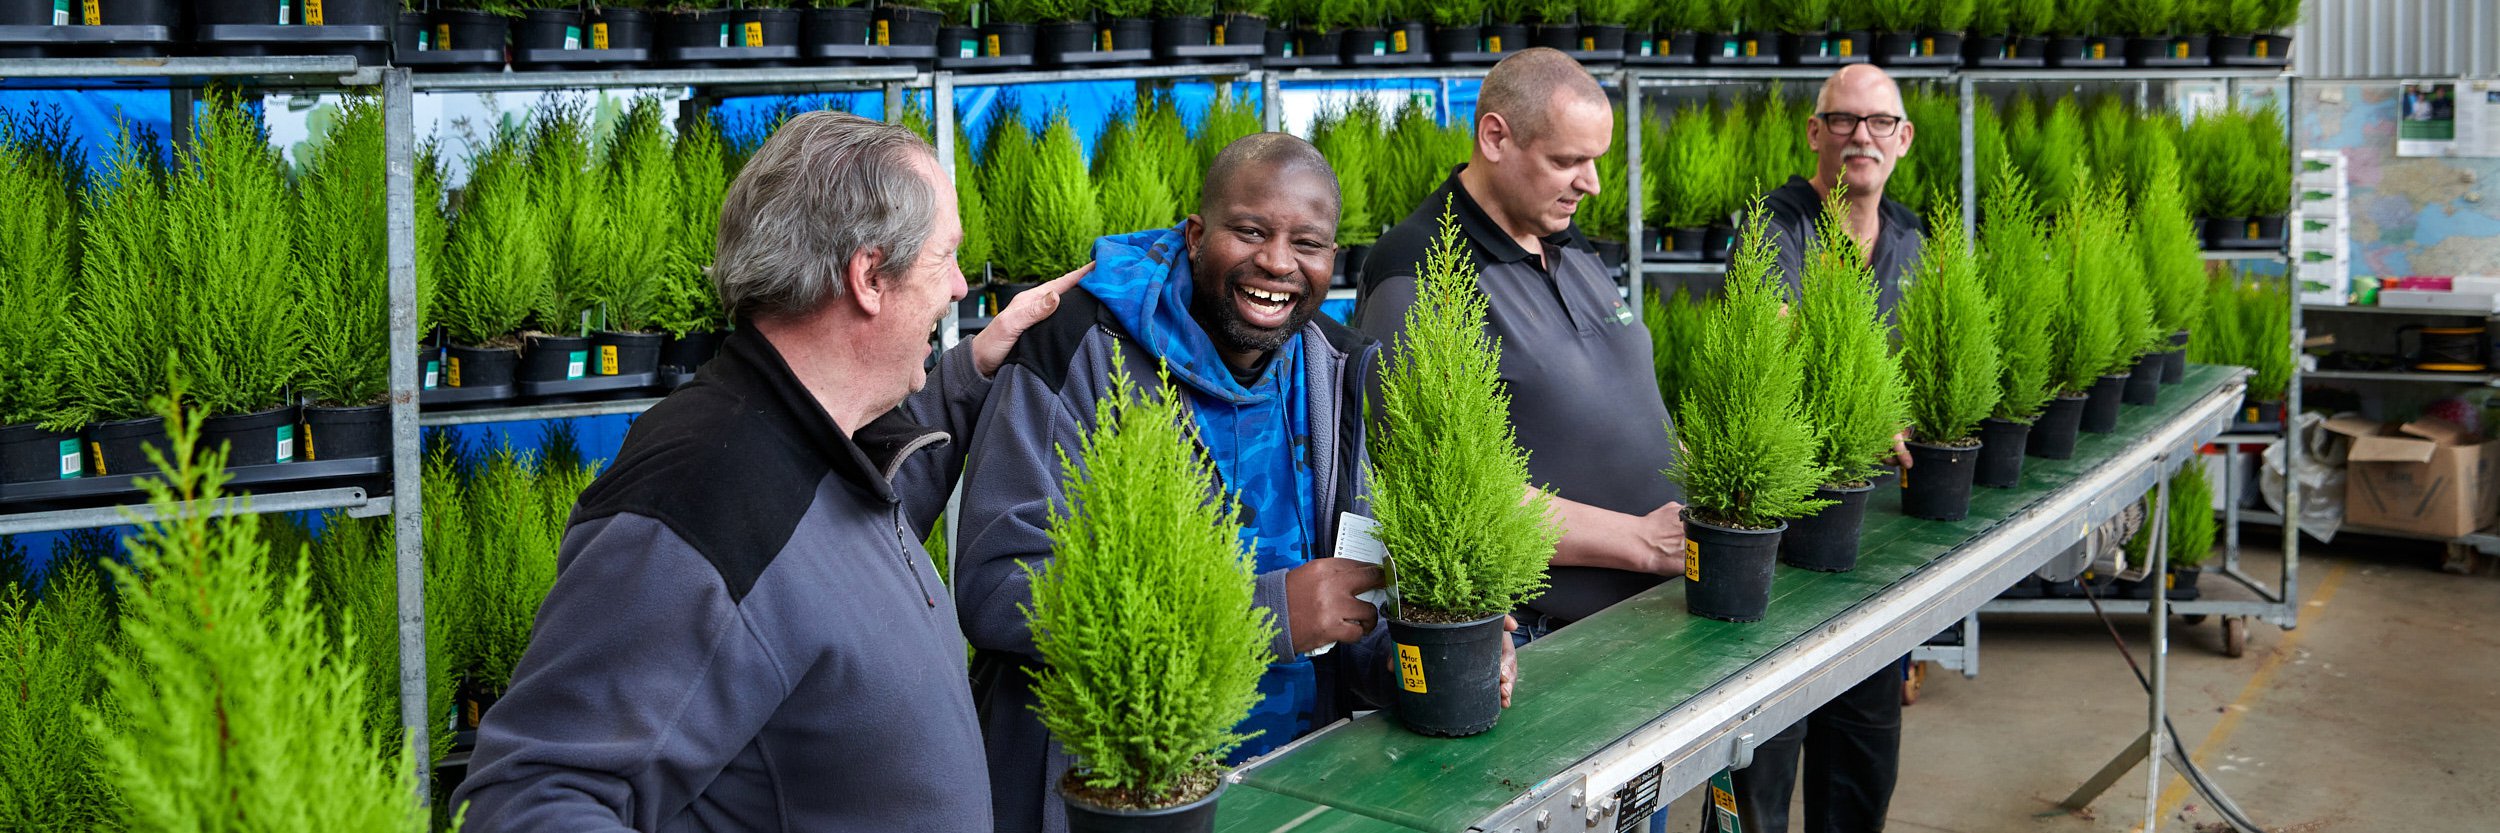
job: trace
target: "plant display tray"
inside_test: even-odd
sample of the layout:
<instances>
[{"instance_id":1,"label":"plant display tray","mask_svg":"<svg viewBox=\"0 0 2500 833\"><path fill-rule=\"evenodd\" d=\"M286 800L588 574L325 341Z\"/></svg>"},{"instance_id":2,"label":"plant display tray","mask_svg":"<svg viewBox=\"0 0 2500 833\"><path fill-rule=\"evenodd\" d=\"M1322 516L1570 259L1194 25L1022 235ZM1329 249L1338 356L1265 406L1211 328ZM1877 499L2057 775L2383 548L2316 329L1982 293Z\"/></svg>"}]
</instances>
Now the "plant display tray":
<instances>
[{"instance_id":1,"label":"plant display tray","mask_svg":"<svg viewBox=\"0 0 2500 833\"><path fill-rule=\"evenodd\" d=\"M63 26L41 25L0 25L0 44L25 44L55 46L145 45L171 43L171 27L159 25L69 25Z\"/></svg>"},{"instance_id":2,"label":"plant display tray","mask_svg":"<svg viewBox=\"0 0 2500 833\"><path fill-rule=\"evenodd\" d=\"M2055 55L2047 57L2047 66L2068 69L2123 69L2127 67L2127 61L2123 56L2097 59Z\"/></svg>"},{"instance_id":3,"label":"plant display tray","mask_svg":"<svg viewBox=\"0 0 2500 833\"><path fill-rule=\"evenodd\" d=\"M828 61L879 62L933 61L938 57L936 47L932 44L882 46L859 44L820 44L804 49L803 57L811 60Z\"/></svg>"},{"instance_id":4,"label":"plant display tray","mask_svg":"<svg viewBox=\"0 0 2500 833\"><path fill-rule=\"evenodd\" d=\"M1626 54L1621 62L1633 66L1689 66L1697 64L1697 53L1686 52L1670 55L1638 55Z\"/></svg>"},{"instance_id":5,"label":"plant display tray","mask_svg":"<svg viewBox=\"0 0 2500 833\"><path fill-rule=\"evenodd\" d=\"M1034 55L1020 55L988 56L966 58L941 55L935 58L936 66L940 69L955 71L989 71L1030 69L1034 63Z\"/></svg>"},{"instance_id":6,"label":"plant display tray","mask_svg":"<svg viewBox=\"0 0 2500 833\"><path fill-rule=\"evenodd\" d=\"M369 477L386 473L389 468L386 457L357 457L315 461L305 461L231 467L226 470L229 489L240 492L252 491L251 487L345 478ZM143 491L135 483L142 478L162 477L159 473L151 471L133 474L0 484L0 504L91 502L137 495Z\"/></svg>"},{"instance_id":7,"label":"plant display tray","mask_svg":"<svg viewBox=\"0 0 2500 833\"><path fill-rule=\"evenodd\" d=\"M391 39L391 27L382 25L320 25L221 24L197 27L196 39L203 42L284 44L291 43L355 43L386 42Z\"/></svg>"},{"instance_id":8,"label":"plant display tray","mask_svg":"<svg viewBox=\"0 0 2500 833\"><path fill-rule=\"evenodd\" d=\"M1666 250L1652 250L1642 253L1642 260L1649 262L1674 263L1692 263L1701 262L1704 258L1704 252L1700 250L1689 249L1680 251Z\"/></svg>"},{"instance_id":9,"label":"plant display tray","mask_svg":"<svg viewBox=\"0 0 2500 833\"><path fill-rule=\"evenodd\" d=\"M1951 67L1960 65L1964 59L1958 54L1946 54L1915 56L1893 56L1878 53L1873 61L1880 66L1893 67Z\"/></svg>"},{"instance_id":10,"label":"plant display tray","mask_svg":"<svg viewBox=\"0 0 2500 833\"><path fill-rule=\"evenodd\" d=\"M394 65L424 71L492 71L501 67L504 62L503 50L491 49L475 50L431 50L415 52L397 52L393 58Z\"/></svg>"},{"instance_id":11,"label":"plant display tray","mask_svg":"<svg viewBox=\"0 0 2500 833\"><path fill-rule=\"evenodd\" d=\"M1711 53L1699 53L1699 64L1711 66L1736 67L1777 67L1783 62L1781 56L1776 53L1751 56L1728 56Z\"/></svg>"},{"instance_id":12,"label":"plant display tray","mask_svg":"<svg viewBox=\"0 0 2500 833\"><path fill-rule=\"evenodd\" d=\"M2046 66L2046 58L2038 56L2030 57L1992 57L1969 59L1965 62L1968 67L1980 69L2038 69Z\"/></svg>"},{"instance_id":13,"label":"plant display tray","mask_svg":"<svg viewBox=\"0 0 2500 833\"><path fill-rule=\"evenodd\" d=\"M1358 54L1342 60L1340 66L1367 67L1400 66L1419 66L1431 63L1431 55L1423 52L1411 52L1407 53L1393 53L1381 55Z\"/></svg>"},{"instance_id":14,"label":"plant display tray","mask_svg":"<svg viewBox=\"0 0 2500 833\"><path fill-rule=\"evenodd\" d=\"M517 385L497 385L477 387L439 387L422 391L420 397L420 407L431 408L496 403L512 399L517 394Z\"/></svg>"},{"instance_id":15,"label":"plant display tray","mask_svg":"<svg viewBox=\"0 0 2500 833\"><path fill-rule=\"evenodd\" d=\"M2211 65L2207 56L2185 57L2153 57L2129 59L2129 66L2140 68L2199 68Z\"/></svg>"},{"instance_id":16,"label":"plant display tray","mask_svg":"<svg viewBox=\"0 0 2500 833\"><path fill-rule=\"evenodd\" d=\"M1154 59L1153 49L1148 48L1043 55L1046 60L1039 61L1042 65L1073 68L1106 67L1147 63Z\"/></svg>"},{"instance_id":17,"label":"plant display tray","mask_svg":"<svg viewBox=\"0 0 2500 833\"><path fill-rule=\"evenodd\" d=\"M2258 57L2239 55L2213 55L2212 66L2237 67L2275 68L2289 66L2289 56Z\"/></svg>"},{"instance_id":18,"label":"plant display tray","mask_svg":"<svg viewBox=\"0 0 2500 833\"><path fill-rule=\"evenodd\" d=\"M1626 58L1625 51L1619 50L1582 50L1566 51L1564 54L1583 64L1621 64Z\"/></svg>"},{"instance_id":19,"label":"plant display tray","mask_svg":"<svg viewBox=\"0 0 2500 833\"><path fill-rule=\"evenodd\" d=\"M1325 68L1334 68L1340 66L1339 57L1333 54L1284 57L1269 55L1263 61L1264 67L1272 69Z\"/></svg>"},{"instance_id":20,"label":"plant display tray","mask_svg":"<svg viewBox=\"0 0 2500 833\"><path fill-rule=\"evenodd\" d=\"M646 63L650 61L652 49L517 49L512 52L511 61L515 69L597 68Z\"/></svg>"},{"instance_id":21,"label":"plant display tray","mask_svg":"<svg viewBox=\"0 0 2500 833\"><path fill-rule=\"evenodd\" d=\"M2281 249L2286 241L2282 236L2255 238L2235 238L2209 241L2207 249L2213 251L2271 251Z\"/></svg>"},{"instance_id":22,"label":"plant display tray","mask_svg":"<svg viewBox=\"0 0 2500 833\"><path fill-rule=\"evenodd\" d=\"M1175 46L1163 48L1159 57L1168 60L1217 63L1242 61L1257 64L1264 55L1264 46L1260 44L1208 45Z\"/></svg>"},{"instance_id":23,"label":"plant display tray","mask_svg":"<svg viewBox=\"0 0 2500 833\"><path fill-rule=\"evenodd\" d=\"M656 372L611 376L590 376L578 379L544 382L522 381L517 383L518 392L525 397L580 397L639 390L653 386L657 380Z\"/></svg>"},{"instance_id":24,"label":"plant display tray","mask_svg":"<svg viewBox=\"0 0 2500 833\"><path fill-rule=\"evenodd\" d=\"M744 64L797 61L801 47L793 45L750 47L685 47L663 48L659 50L661 60L672 63Z\"/></svg>"}]
</instances>

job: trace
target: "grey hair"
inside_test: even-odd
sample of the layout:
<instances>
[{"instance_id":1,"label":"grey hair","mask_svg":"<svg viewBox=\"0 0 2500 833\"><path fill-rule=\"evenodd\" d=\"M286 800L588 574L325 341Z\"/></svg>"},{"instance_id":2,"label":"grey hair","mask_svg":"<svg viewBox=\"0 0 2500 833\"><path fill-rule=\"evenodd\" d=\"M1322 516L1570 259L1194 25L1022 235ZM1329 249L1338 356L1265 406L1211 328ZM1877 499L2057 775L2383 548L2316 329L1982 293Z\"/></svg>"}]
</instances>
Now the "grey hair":
<instances>
[{"instance_id":1,"label":"grey hair","mask_svg":"<svg viewBox=\"0 0 2500 833\"><path fill-rule=\"evenodd\" d=\"M916 157L934 160L934 150L908 129L839 112L817 110L794 117L774 132L727 189L720 219L712 280L724 310L741 319L806 315L845 293L845 266L859 253L874 253L879 258L871 274L890 279L902 275L918 258L936 221L937 198L932 182L909 167Z\"/></svg>"}]
</instances>

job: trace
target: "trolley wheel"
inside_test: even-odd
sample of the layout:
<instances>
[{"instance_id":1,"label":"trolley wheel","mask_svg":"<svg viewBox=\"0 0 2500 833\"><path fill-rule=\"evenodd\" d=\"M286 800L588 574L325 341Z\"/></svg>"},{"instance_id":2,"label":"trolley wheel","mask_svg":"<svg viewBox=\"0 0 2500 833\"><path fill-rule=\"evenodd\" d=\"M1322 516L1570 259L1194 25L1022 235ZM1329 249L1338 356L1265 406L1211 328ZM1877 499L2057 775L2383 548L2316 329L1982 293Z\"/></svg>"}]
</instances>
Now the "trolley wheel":
<instances>
[{"instance_id":1,"label":"trolley wheel","mask_svg":"<svg viewBox=\"0 0 2500 833\"><path fill-rule=\"evenodd\" d=\"M2245 656L2248 636L2248 622L2246 616L2230 616L2224 618L2222 625L2224 638L2224 655L2230 658L2240 658Z\"/></svg>"},{"instance_id":2,"label":"trolley wheel","mask_svg":"<svg viewBox=\"0 0 2500 833\"><path fill-rule=\"evenodd\" d=\"M2191 626L2199 626L2206 622L2210 617L2208 614L2189 614L2182 617L2184 624Z\"/></svg>"},{"instance_id":3,"label":"trolley wheel","mask_svg":"<svg viewBox=\"0 0 2500 833\"><path fill-rule=\"evenodd\" d=\"M1906 706L1915 705L1918 699L1922 685L1932 663L1928 661L1918 661L1910 664L1905 674L1902 697L1902 704Z\"/></svg>"}]
</instances>

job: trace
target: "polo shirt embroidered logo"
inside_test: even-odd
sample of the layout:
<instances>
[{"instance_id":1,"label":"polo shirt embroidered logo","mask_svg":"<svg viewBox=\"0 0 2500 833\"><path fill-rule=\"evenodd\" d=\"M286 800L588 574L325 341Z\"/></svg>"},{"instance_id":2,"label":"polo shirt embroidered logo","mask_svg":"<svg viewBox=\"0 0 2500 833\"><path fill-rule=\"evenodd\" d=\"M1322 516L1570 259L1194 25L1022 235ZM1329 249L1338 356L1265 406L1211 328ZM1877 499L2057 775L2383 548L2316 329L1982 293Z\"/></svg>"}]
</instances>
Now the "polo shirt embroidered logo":
<instances>
[{"instance_id":1,"label":"polo shirt embroidered logo","mask_svg":"<svg viewBox=\"0 0 2500 833\"><path fill-rule=\"evenodd\" d=\"M1635 322L1636 318L1629 306L1618 300L1613 307L1615 323L1620 326L1629 326Z\"/></svg>"}]
</instances>

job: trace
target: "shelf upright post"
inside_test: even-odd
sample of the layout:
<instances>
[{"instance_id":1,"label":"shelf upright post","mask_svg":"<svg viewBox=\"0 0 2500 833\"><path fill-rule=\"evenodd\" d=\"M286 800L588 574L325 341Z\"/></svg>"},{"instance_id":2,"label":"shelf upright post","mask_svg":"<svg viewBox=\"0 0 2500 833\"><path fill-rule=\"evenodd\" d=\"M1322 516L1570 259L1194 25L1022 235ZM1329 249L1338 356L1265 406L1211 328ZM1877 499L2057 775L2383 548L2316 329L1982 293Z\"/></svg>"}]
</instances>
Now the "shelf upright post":
<instances>
[{"instance_id":1,"label":"shelf upright post","mask_svg":"<svg viewBox=\"0 0 2500 833\"><path fill-rule=\"evenodd\" d=\"M381 70L385 135L386 252L389 307L389 373L394 544L396 562L401 712L407 747L418 750L417 799L424 804L430 789L426 703L427 690L421 484L416 355L409 349L417 343L414 206L413 115L410 69L394 68Z\"/></svg>"},{"instance_id":2,"label":"shelf upright post","mask_svg":"<svg viewBox=\"0 0 2500 833\"><path fill-rule=\"evenodd\" d=\"M904 107L905 82L897 81L889 81L883 84L884 100L884 121L890 124L901 124Z\"/></svg>"},{"instance_id":3,"label":"shelf upright post","mask_svg":"<svg viewBox=\"0 0 2500 833\"><path fill-rule=\"evenodd\" d=\"M931 106L933 141L939 168L947 172L950 180L973 175L971 171L955 170L958 113L954 105L954 80L952 72L940 71L931 74L932 101ZM941 349L951 349L960 339L960 304L949 304L940 331Z\"/></svg>"},{"instance_id":4,"label":"shelf upright post","mask_svg":"<svg viewBox=\"0 0 2500 833\"><path fill-rule=\"evenodd\" d=\"M1960 177L1959 186L1962 204L1962 231L1968 241L1976 242L1976 222L1978 210L1975 140L1975 84L1968 75L1959 75L1957 79L1959 117Z\"/></svg>"},{"instance_id":5,"label":"shelf upright post","mask_svg":"<svg viewBox=\"0 0 2500 833\"><path fill-rule=\"evenodd\" d=\"M2163 455L2155 465L2156 485L2151 497L2152 505L2147 515L2147 557L2150 569L2145 580L2150 590L2149 611L2152 632L2148 728L2148 752L2145 757L2147 784L2143 833L2156 833L2159 822L2158 807L2163 784L2162 763L2167 747L2165 717L2168 619L2167 532L2171 466L2167 465L2175 451Z\"/></svg>"},{"instance_id":6,"label":"shelf upright post","mask_svg":"<svg viewBox=\"0 0 2500 833\"><path fill-rule=\"evenodd\" d=\"M1281 104L1281 83L1279 71L1270 69L1258 71L1258 75L1261 85L1261 100L1260 107L1262 115L1263 129L1268 132L1281 132L1283 119Z\"/></svg>"},{"instance_id":7,"label":"shelf upright post","mask_svg":"<svg viewBox=\"0 0 2500 833\"><path fill-rule=\"evenodd\" d=\"M2303 453L2296 420L2302 406L2303 376L2300 359L2305 338L2304 310L2301 303L2300 262L2298 253L2290 250L2291 228L2300 221L2298 208L2300 159L2298 109L2300 102L2300 78L2293 74L2286 80L2286 93L2283 108L2293 195L2291 216L2287 217L2283 244L2286 291L2288 296L2291 367L2281 418L2287 475L2284 486L2281 605L2286 612L2278 624L2289 629L2299 609L2298 565L2300 552L2303 496L2299 478Z\"/></svg>"},{"instance_id":8,"label":"shelf upright post","mask_svg":"<svg viewBox=\"0 0 2500 833\"><path fill-rule=\"evenodd\" d=\"M1627 234L1625 259L1627 300L1637 310L1644 304L1648 285L1641 266L1644 235L1644 223L1643 153L1641 145L1643 109L1640 93L1640 76L1637 70L1626 68L1619 72L1618 78L1625 104L1624 131L1625 177L1623 197L1627 212Z\"/></svg>"}]
</instances>

